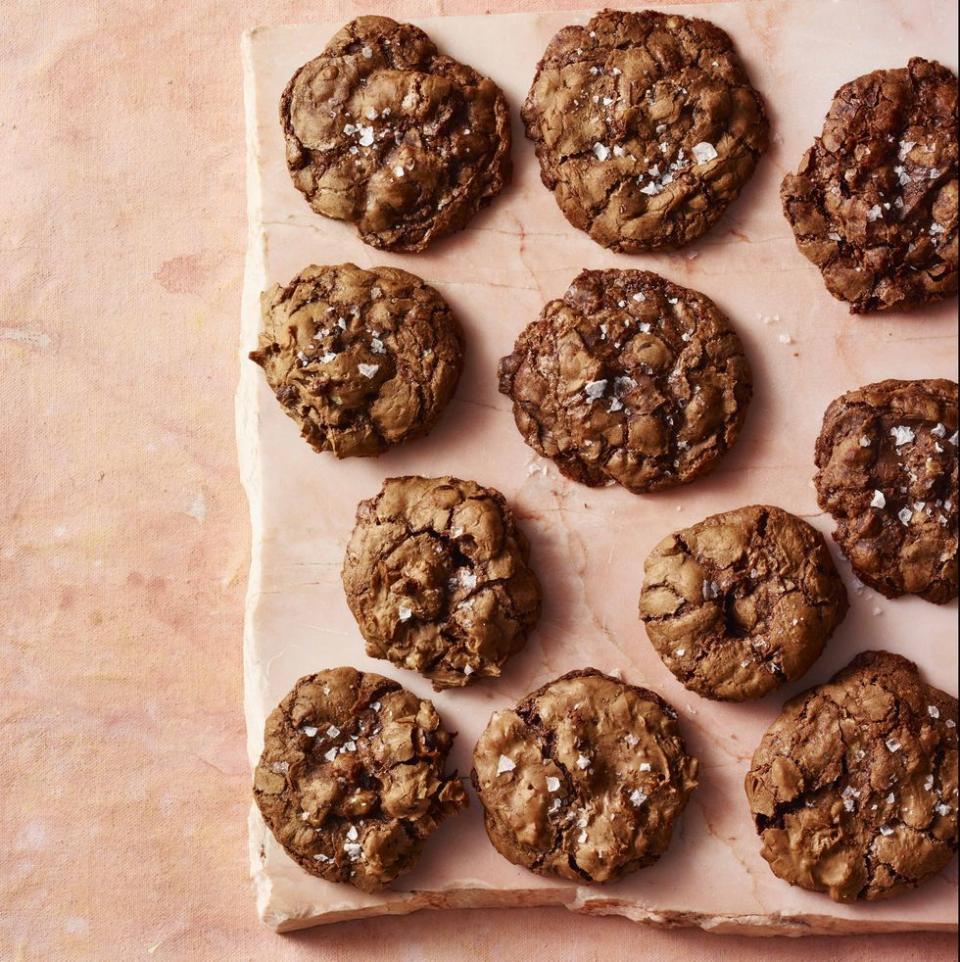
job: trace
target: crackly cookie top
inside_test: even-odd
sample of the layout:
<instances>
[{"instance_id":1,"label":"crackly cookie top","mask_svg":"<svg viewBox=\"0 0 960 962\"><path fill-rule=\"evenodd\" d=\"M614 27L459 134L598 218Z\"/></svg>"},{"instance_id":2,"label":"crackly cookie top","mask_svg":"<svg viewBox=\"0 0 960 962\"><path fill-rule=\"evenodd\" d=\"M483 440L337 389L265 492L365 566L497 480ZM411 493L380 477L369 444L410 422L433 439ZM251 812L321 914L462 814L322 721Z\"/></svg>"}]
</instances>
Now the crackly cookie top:
<instances>
[{"instance_id":1,"label":"crackly cookie top","mask_svg":"<svg viewBox=\"0 0 960 962\"><path fill-rule=\"evenodd\" d=\"M666 665L684 686L708 698L736 701L757 698L803 675L820 655L825 644L847 611L847 595L822 535L807 522L777 507L756 505L714 515L661 541L647 559L639 609L649 638Z\"/></svg>"},{"instance_id":2,"label":"crackly cookie top","mask_svg":"<svg viewBox=\"0 0 960 962\"><path fill-rule=\"evenodd\" d=\"M453 737L444 729L433 706L387 678L343 666L301 678L266 720L263 752L255 772L254 795L265 821L280 845L307 871L328 881L349 883L366 892L377 890L412 868L426 840L443 818L468 804L461 781L444 770Z\"/></svg>"},{"instance_id":3,"label":"crackly cookie top","mask_svg":"<svg viewBox=\"0 0 960 962\"><path fill-rule=\"evenodd\" d=\"M835 400L828 408L816 446L818 504L838 522L834 537L861 580L889 598L912 593L940 605L958 596L958 387L955 381L930 379L913 381L889 380L862 387Z\"/></svg>"},{"instance_id":4,"label":"crackly cookie top","mask_svg":"<svg viewBox=\"0 0 960 962\"><path fill-rule=\"evenodd\" d=\"M784 178L780 198L801 252L820 268L830 294L849 303L851 312L864 312L936 301L957 292L958 212L957 77L938 62L913 57L905 69L878 70L855 79L837 90L820 136L803 157L797 172Z\"/></svg>"},{"instance_id":5,"label":"crackly cookie top","mask_svg":"<svg viewBox=\"0 0 960 962\"><path fill-rule=\"evenodd\" d=\"M432 680L435 689L463 686L480 678L499 676L507 659L522 647L540 615L540 585L529 564L529 547L502 495L493 489L451 477L431 478L407 477L386 479L380 494L358 506L357 521L344 560L343 581L348 602L367 644L367 654L419 672Z\"/></svg>"},{"instance_id":6,"label":"crackly cookie top","mask_svg":"<svg viewBox=\"0 0 960 962\"><path fill-rule=\"evenodd\" d=\"M958 763L956 699L922 681L916 665L906 659L886 652L864 652L827 684L811 689L789 701L758 747L744 785L762 842L762 854L778 877L801 887L826 893L838 902L883 899L915 885L948 864L957 848Z\"/></svg>"},{"instance_id":7,"label":"crackly cookie top","mask_svg":"<svg viewBox=\"0 0 960 962\"><path fill-rule=\"evenodd\" d=\"M669 846L673 827L697 782L698 763L685 749L674 711L656 693L613 679L592 668L566 674L527 696L514 708L495 712L475 748L472 778L483 805L488 836L503 857L536 873L590 882L608 882L655 862Z\"/></svg>"},{"instance_id":8,"label":"crackly cookie top","mask_svg":"<svg viewBox=\"0 0 960 962\"><path fill-rule=\"evenodd\" d=\"M751 372L738 336L713 302L698 292L675 285L654 273L634 270L584 271L577 277L562 299L548 302L540 317L522 332L511 355L500 361L500 391L512 398L515 421L527 444L554 461L565 475L588 486L616 482L636 493L684 484L709 471L738 438L752 392Z\"/></svg>"},{"instance_id":9,"label":"crackly cookie top","mask_svg":"<svg viewBox=\"0 0 960 962\"><path fill-rule=\"evenodd\" d=\"M288 415L300 425L303 437L318 451L333 451L337 457L377 455L392 446L426 434L437 421L456 388L463 362L463 344L459 326L441 295L421 279L400 269L382 267L364 270L352 264L304 268L288 285L276 285L262 295L263 332L251 359L263 367L269 384Z\"/></svg>"},{"instance_id":10,"label":"crackly cookie top","mask_svg":"<svg viewBox=\"0 0 960 962\"><path fill-rule=\"evenodd\" d=\"M436 239L460 229L509 182L511 134L508 105L498 85L471 68L440 54L428 36L417 27L384 17L364 16L347 23L330 41L322 54L296 71L281 97L280 112L286 144L286 159L294 183L318 214L355 223L363 242L380 249L420 251Z\"/></svg>"},{"instance_id":11,"label":"crackly cookie top","mask_svg":"<svg viewBox=\"0 0 960 962\"><path fill-rule=\"evenodd\" d=\"M768 126L762 100L754 90L727 34L709 22L671 13L603 11L583 26L566 26L550 41L522 110L528 138L534 141L544 184L552 190L565 217L603 246L627 253L678 247L699 237L717 221L747 181L767 144Z\"/></svg>"}]
</instances>

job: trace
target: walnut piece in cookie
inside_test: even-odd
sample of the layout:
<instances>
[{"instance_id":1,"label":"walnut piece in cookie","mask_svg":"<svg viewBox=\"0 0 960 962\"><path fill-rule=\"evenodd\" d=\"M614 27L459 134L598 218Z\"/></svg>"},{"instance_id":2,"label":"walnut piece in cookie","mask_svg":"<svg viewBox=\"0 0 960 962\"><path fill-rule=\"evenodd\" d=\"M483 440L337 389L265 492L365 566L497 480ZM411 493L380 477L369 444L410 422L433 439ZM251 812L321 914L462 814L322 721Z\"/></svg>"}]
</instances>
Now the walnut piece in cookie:
<instances>
[{"instance_id":1,"label":"walnut piece in cookie","mask_svg":"<svg viewBox=\"0 0 960 962\"><path fill-rule=\"evenodd\" d=\"M355 224L363 241L375 248L397 251L420 251L439 238L459 230L509 182L511 138L509 107L498 85L471 68L441 54L426 34L416 27L384 17L364 16L347 23L329 42L322 54L297 70L281 97L280 116L286 143L286 160L294 183L316 213Z\"/></svg>"},{"instance_id":2,"label":"walnut piece in cookie","mask_svg":"<svg viewBox=\"0 0 960 962\"><path fill-rule=\"evenodd\" d=\"M463 363L463 340L459 325L441 295L421 279L400 269L383 267L364 270L352 264L304 268L288 285L276 285L261 296L264 329L251 359L264 368L268 383L288 415L300 425L302 436L318 451L332 451L338 457L378 455L388 448L427 434L438 420L457 386Z\"/></svg>"},{"instance_id":3,"label":"walnut piece in cookie","mask_svg":"<svg viewBox=\"0 0 960 962\"><path fill-rule=\"evenodd\" d=\"M752 86L727 34L708 21L652 11L632 12L604 10L583 26L566 26L550 41L522 110L527 137L535 143L543 180L570 223L604 246L625 253L676 248L701 236L718 220L748 180L767 145L768 124L762 100Z\"/></svg>"},{"instance_id":4,"label":"walnut piece in cookie","mask_svg":"<svg viewBox=\"0 0 960 962\"><path fill-rule=\"evenodd\" d=\"M838 89L820 135L801 160L797 173L786 176L780 189L783 208L801 252L821 270L827 288L834 297L848 302L852 313L909 307L942 299L958 292L958 188L957 77L936 61L912 58L906 68L872 71Z\"/></svg>"},{"instance_id":5,"label":"walnut piece in cookie","mask_svg":"<svg viewBox=\"0 0 960 962\"><path fill-rule=\"evenodd\" d=\"M346 882L368 893L383 887L414 866L426 840L443 818L468 805L464 786L444 769L453 738L443 727L433 705L386 678L344 666L301 678L266 720L263 752L255 772L254 797L265 821L279 844L309 873L332 882Z\"/></svg>"},{"instance_id":6,"label":"walnut piece in cookie","mask_svg":"<svg viewBox=\"0 0 960 962\"><path fill-rule=\"evenodd\" d=\"M762 854L776 875L794 885L827 894L837 902L883 899L904 891L947 866L958 846L957 812L958 796L957 699L923 682L916 665L901 656L879 651L863 653L829 682L790 699L756 751L744 786L762 843Z\"/></svg>"},{"instance_id":7,"label":"walnut piece in cookie","mask_svg":"<svg viewBox=\"0 0 960 962\"><path fill-rule=\"evenodd\" d=\"M613 679L592 668L568 673L525 697L515 708L495 712L475 747L472 779L484 808L485 826L492 844L505 858L540 875L559 876L581 882L610 882L655 862L666 851L675 825L697 783L698 761L687 754L674 711L656 693Z\"/></svg>"},{"instance_id":8,"label":"walnut piece in cookie","mask_svg":"<svg viewBox=\"0 0 960 962\"><path fill-rule=\"evenodd\" d=\"M938 605L948 602L958 594L958 384L943 378L911 381L887 380L852 391L830 403L816 446L816 486L819 504L838 522L834 537L862 582L889 598L912 593Z\"/></svg>"},{"instance_id":9,"label":"walnut piece in cookie","mask_svg":"<svg viewBox=\"0 0 960 962\"><path fill-rule=\"evenodd\" d=\"M429 478L407 476L386 480L379 495L358 505L356 525L348 546L343 567L343 581L347 600L366 642L367 654L420 673L431 680L435 689L464 686L481 678L499 676L507 659L522 647L541 614L540 584L529 564L529 546L503 496L493 489L451 477Z\"/></svg>"},{"instance_id":10,"label":"walnut piece in cookie","mask_svg":"<svg viewBox=\"0 0 960 962\"><path fill-rule=\"evenodd\" d=\"M632 270L584 271L576 278L562 299L548 302L540 317L522 332L511 355L500 360L500 391L512 398L515 421L524 440L540 454L553 460L565 476L591 486L617 482L636 494L685 484L708 472L738 438L752 394L752 374L738 336L720 310L704 295L674 284L651 272Z\"/></svg>"},{"instance_id":11,"label":"walnut piece in cookie","mask_svg":"<svg viewBox=\"0 0 960 962\"><path fill-rule=\"evenodd\" d=\"M649 639L669 670L690 690L716 700L741 701L761 697L785 683L801 677L816 660L848 609L847 594L821 534L805 521L777 507L757 505L717 514L671 535L657 545L645 562L645 580L639 606Z\"/></svg>"}]
</instances>

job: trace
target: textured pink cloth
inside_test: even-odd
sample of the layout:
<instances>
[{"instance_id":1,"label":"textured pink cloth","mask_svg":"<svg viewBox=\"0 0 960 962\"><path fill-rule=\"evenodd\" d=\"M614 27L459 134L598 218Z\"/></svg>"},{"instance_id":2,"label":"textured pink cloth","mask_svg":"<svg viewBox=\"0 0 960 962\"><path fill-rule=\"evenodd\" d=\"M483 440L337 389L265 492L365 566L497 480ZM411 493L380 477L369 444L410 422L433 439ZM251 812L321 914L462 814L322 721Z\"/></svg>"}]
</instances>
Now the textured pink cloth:
<instances>
[{"instance_id":1,"label":"textured pink cloth","mask_svg":"<svg viewBox=\"0 0 960 962\"><path fill-rule=\"evenodd\" d=\"M433 0L359 4L269 0L162 3L157 0L45 0L0 4L0 144L5 170L0 205L4 276L0 285L0 935L0 959L7 960L365 960L659 960L955 959L951 937L917 936L793 942L722 938L691 931L662 932L615 920L581 918L559 911L421 913L277 937L257 923L247 877L245 819L249 796L241 710L241 610L250 536L236 466L233 420L239 302L245 240L243 123L239 57L239 32L255 24L327 19L374 11L406 16L580 7L570 2Z\"/></svg>"}]
</instances>

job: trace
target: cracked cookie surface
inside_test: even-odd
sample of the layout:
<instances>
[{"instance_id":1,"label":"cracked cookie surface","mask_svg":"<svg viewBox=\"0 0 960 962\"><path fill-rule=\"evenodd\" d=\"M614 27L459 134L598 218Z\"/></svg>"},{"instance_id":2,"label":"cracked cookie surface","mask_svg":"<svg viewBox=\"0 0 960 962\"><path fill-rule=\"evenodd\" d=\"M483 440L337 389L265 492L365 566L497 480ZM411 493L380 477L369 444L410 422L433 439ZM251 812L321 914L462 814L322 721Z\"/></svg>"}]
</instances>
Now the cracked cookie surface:
<instances>
[{"instance_id":1,"label":"cracked cookie surface","mask_svg":"<svg viewBox=\"0 0 960 962\"><path fill-rule=\"evenodd\" d=\"M648 637L669 670L687 688L709 699L736 701L758 698L804 674L818 657L848 609L847 594L821 534L805 521L777 507L758 505L717 514L667 537L656 546L645 562L645 581L638 606Z\"/></svg>"},{"instance_id":2,"label":"cracked cookie surface","mask_svg":"<svg viewBox=\"0 0 960 962\"><path fill-rule=\"evenodd\" d=\"M263 368L268 382L287 414L300 425L302 436L318 451L331 451L338 457L378 455L388 448L428 433L438 420L457 386L463 363L463 340L458 323L440 293L416 276L398 269L381 267L364 270L352 264L304 268L288 285L276 285L262 295L263 331L251 359Z\"/></svg>"},{"instance_id":3,"label":"cracked cookie surface","mask_svg":"<svg viewBox=\"0 0 960 962\"><path fill-rule=\"evenodd\" d=\"M957 292L958 212L957 77L940 63L913 57L906 68L874 71L850 82L837 90L820 135L801 160L797 173L786 175L781 187L781 199L800 251L820 269L831 295L849 303L853 313L912 306L942 299Z\"/></svg>"},{"instance_id":4,"label":"cracked cookie surface","mask_svg":"<svg viewBox=\"0 0 960 962\"><path fill-rule=\"evenodd\" d=\"M511 397L516 424L525 441L540 454L553 460L565 476L591 486L617 482L635 493L683 485L706 473L738 438L752 394L752 375L739 338L721 311L705 295L669 282L653 272L630 270L582 271L561 299L548 302L540 317L520 334L512 354L500 360L500 392Z\"/></svg>"},{"instance_id":5,"label":"cracked cookie surface","mask_svg":"<svg viewBox=\"0 0 960 962\"><path fill-rule=\"evenodd\" d=\"M698 762L686 752L673 709L656 694L605 675L593 669L570 672L525 697L515 708L495 712L475 747L472 779L484 809L486 831L492 843L505 858L538 874L559 876L581 882L610 882L656 861L667 849L674 826L697 782Z\"/></svg>"},{"instance_id":6,"label":"cracked cookie surface","mask_svg":"<svg viewBox=\"0 0 960 962\"><path fill-rule=\"evenodd\" d=\"M356 525L348 546L343 568L343 582L348 603L365 639L367 655L422 673L437 689L463 686L482 678L499 676L507 659L522 647L541 614L540 584L529 564L529 546L503 496L493 489L451 477L431 478L409 476L387 479L379 495L358 505Z\"/></svg>"},{"instance_id":7,"label":"cracked cookie surface","mask_svg":"<svg viewBox=\"0 0 960 962\"><path fill-rule=\"evenodd\" d=\"M762 100L754 90L727 34L708 21L672 14L604 10L583 26L568 26L557 33L548 46L522 110L527 137L535 143L543 180L570 223L604 246L625 253L675 248L698 238L716 222L745 185L767 145L768 124Z\"/></svg>"},{"instance_id":8,"label":"cracked cookie surface","mask_svg":"<svg viewBox=\"0 0 960 962\"><path fill-rule=\"evenodd\" d=\"M838 902L885 899L913 886L947 866L957 848L957 699L923 682L915 664L888 652L864 652L826 684L809 690L788 702L757 748L744 786L762 843L762 854L778 877L807 889L825 893Z\"/></svg>"},{"instance_id":9,"label":"cracked cookie surface","mask_svg":"<svg viewBox=\"0 0 960 962\"><path fill-rule=\"evenodd\" d=\"M349 883L368 893L383 887L414 866L426 840L443 818L467 806L467 795L455 774L447 774L444 767L454 737L445 730L433 706L385 677L343 666L301 678L266 720L263 752L254 775L254 797L266 823L280 845L304 870L327 881Z\"/></svg>"},{"instance_id":10,"label":"cracked cookie surface","mask_svg":"<svg viewBox=\"0 0 960 962\"><path fill-rule=\"evenodd\" d=\"M296 71L281 97L280 113L286 144L286 159L294 184L317 214L354 223L363 241L373 247L398 251L420 251L439 238L459 230L509 182L511 138L509 108L500 87L470 67L440 54L428 36L416 27L384 17L364 16L347 23L330 41L322 54Z\"/></svg>"},{"instance_id":11,"label":"cracked cookie surface","mask_svg":"<svg viewBox=\"0 0 960 962\"><path fill-rule=\"evenodd\" d=\"M889 598L911 593L937 604L949 603L958 594L958 385L944 378L909 381L889 380L865 386L842 396L829 405L816 446L816 486L820 507L830 513L838 525L833 535L861 581Z\"/></svg>"}]
</instances>

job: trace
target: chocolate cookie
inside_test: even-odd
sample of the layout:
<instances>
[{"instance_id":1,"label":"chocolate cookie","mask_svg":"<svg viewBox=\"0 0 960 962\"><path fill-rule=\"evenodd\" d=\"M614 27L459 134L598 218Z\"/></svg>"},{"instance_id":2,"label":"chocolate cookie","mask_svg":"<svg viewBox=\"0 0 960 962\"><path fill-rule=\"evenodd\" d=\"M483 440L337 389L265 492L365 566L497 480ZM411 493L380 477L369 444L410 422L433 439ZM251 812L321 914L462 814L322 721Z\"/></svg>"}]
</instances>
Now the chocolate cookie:
<instances>
[{"instance_id":1,"label":"chocolate cookie","mask_svg":"<svg viewBox=\"0 0 960 962\"><path fill-rule=\"evenodd\" d=\"M801 252L820 269L828 289L834 297L849 302L852 314L915 305L942 299L957 292L958 214L957 77L941 64L913 57L905 69L878 70L855 79L837 90L820 136L802 158L798 171L785 178L780 191L783 207Z\"/></svg>"},{"instance_id":2,"label":"chocolate cookie","mask_svg":"<svg viewBox=\"0 0 960 962\"><path fill-rule=\"evenodd\" d=\"M591 486L616 482L637 494L687 483L709 471L738 438L752 392L751 372L740 341L724 315L705 295L673 284L652 272L629 270L585 271L576 278L562 299L551 301L518 338L513 354L500 360L500 391L512 398L515 421L525 441L541 455L553 459L565 476Z\"/></svg>"},{"instance_id":3,"label":"chocolate cookie","mask_svg":"<svg viewBox=\"0 0 960 962\"><path fill-rule=\"evenodd\" d=\"M322 54L296 71L281 97L280 113L286 144L287 162L293 181L316 213L355 223L364 243L386 250L422 251L435 239L463 229L474 214L491 201L511 178L509 106L497 85L471 68L440 54L430 38L417 27L384 17L364 16L347 23L330 41Z\"/></svg>"},{"instance_id":4,"label":"chocolate cookie","mask_svg":"<svg viewBox=\"0 0 960 962\"><path fill-rule=\"evenodd\" d=\"M736 701L758 698L803 675L820 655L826 643L847 612L847 594L821 534L804 520L776 507L758 505L717 514L665 538L653 549L645 564L645 581L640 600L640 615L652 644L666 665L684 686L709 699Z\"/></svg>"},{"instance_id":5,"label":"chocolate cookie","mask_svg":"<svg viewBox=\"0 0 960 962\"><path fill-rule=\"evenodd\" d=\"M515 708L495 712L475 748L472 779L484 808L486 831L493 845L505 858L538 874L559 876L581 882L609 882L655 862L669 846L673 827L696 784L698 762L686 752L674 711L656 694L588 669L568 673L527 696Z\"/></svg>"},{"instance_id":6,"label":"chocolate cookie","mask_svg":"<svg viewBox=\"0 0 960 962\"><path fill-rule=\"evenodd\" d=\"M958 845L957 813L958 795L957 699L924 683L916 666L905 658L885 652L864 652L827 684L811 689L790 700L757 749L744 785L762 844L762 854L778 877L803 888L826 893L837 902L884 899L916 885L948 864Z\"/></svg>"},{"instance_id":7,"label":"chocolate cookie","mask_svg":"<svg viewBox=\"0 0 960 962\"><path fill-rule=\"evenodd\" d=\"M459 779L443 770L454 737L444 729L434 707L385 677L344 667L302 677L266 720L264 749L255 772L254 796L265 821L282 848L309 873L333 882L347 882L368 893L383 887L414 866L426 840L442 819L467 805L467 796Z\"/></svg>"},{"instance_id":8,"label":"chocolate cookie","mask_svg":"<svg viewBox=\"0 0 960 962\"><path fill-rule=\"evenodd\" d=\"M344 560L343 579L347 600L366 641L367 654L428 676L436 690L463 686L479 678L499 676L505 661L522 647L541 614L540 584L529 566L529 545L500 492L455 478L400 477L386 480L378 496L359 505L356 524Z\"/></svg>"},{"instance_id":9,"label":"chocolate cookie","mask_svg":"<svg viewBox=\"0 0 960 962\"><path fill-rule=\"evenodd\" d=\"M948 380L887 380L852 391L835 400L828 408L816 446L818 504L838 522L834 537L862 581L889 598L912 593L938 605L949 601L958 594L958 385Z\"/></svg>"},{"instance_id":10,"label":"chocolate cookie","mask_svg":"<svg viewBox=\"0 0 960 962\"><path fill-rule=\"evenodd\" d=\"M318 451L332 451L339 457L377 455L393 445L424 435L434 426L455 390L463 364L463 343L460 328L440 293L419 278L399 269L383 267L363 270L352 264L305 268L287 286L276 285L261 296L264 332L250 358L264 368L268 382L288 415L300 425L302 436Z\"/></svg>"},{"instance_id":11,"label":"chocolate cookie","mask_svg":"<svg viewBox=\"0 0 960 962\"><path fill-rule=\"evenodd\" d=\"M762 101L754 90L727 34L707 21L671 14L604 10L583 26L568 26L557 33L546 50L522 110L527 136L535 143L543 183L551 190L568 221L605 247L627 253L676 248L701 236L717 221L748 180L767 145L768 125Z\"/></svg>"}]
</instances>

